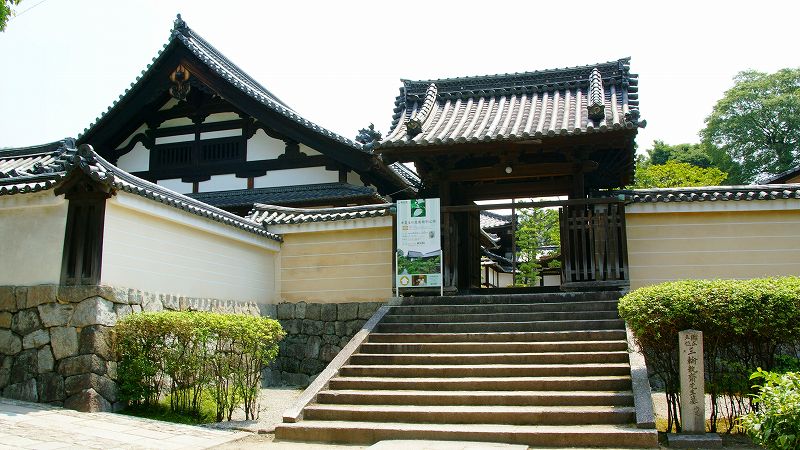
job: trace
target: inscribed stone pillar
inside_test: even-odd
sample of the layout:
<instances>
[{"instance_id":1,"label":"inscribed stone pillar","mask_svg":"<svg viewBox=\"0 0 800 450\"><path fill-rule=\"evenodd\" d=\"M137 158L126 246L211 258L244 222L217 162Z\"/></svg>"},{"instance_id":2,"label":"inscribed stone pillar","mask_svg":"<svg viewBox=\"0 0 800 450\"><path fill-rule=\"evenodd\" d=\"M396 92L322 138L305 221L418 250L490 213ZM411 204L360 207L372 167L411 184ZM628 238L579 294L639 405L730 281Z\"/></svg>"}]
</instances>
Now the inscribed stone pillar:
<instances>
[{"instance_id":1,"label":"inscribed stone pillar","mask_svg":"<svg viewBox=\"0 0 800 450\"><path fill-rule=\"evenodd\" d=\"M701 331L690 330L679 331L679 361L681 396L681 420L683 433L698 434L705 434L705 403L704 380L703 340Z\"/></svg>"}]
</instances>

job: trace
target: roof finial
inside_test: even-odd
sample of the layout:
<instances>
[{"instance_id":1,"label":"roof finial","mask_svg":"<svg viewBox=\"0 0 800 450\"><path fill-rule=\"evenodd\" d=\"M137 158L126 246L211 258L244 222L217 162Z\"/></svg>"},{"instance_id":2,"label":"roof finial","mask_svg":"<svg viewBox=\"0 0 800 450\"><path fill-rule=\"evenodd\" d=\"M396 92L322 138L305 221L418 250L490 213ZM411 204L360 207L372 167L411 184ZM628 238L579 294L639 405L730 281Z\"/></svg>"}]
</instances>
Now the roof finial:
<instances>
[{"instance_id":1,"label":"roof finial","mask_svg":"<svg viewBox=\"0 0 800 450\"><path fill-rule=\"evenodd\" d=\"M587 107L588 117L595 121L605 118L605 113L604 109L605 105L601 74L597 68L595 67L592 71L589 78L588 101Z\"/></svg>"},{"instance_id":2,"label":"roof finial","mask_svg":"<svg viewBox=\"0 0 800 450\"><path fill-rule=\"evenodd\" d=\"M173 33L179 30L181 30L187 28L186 22L183 20L180 13L178 13L173 26Z\"/></svg>"}]
</instances>

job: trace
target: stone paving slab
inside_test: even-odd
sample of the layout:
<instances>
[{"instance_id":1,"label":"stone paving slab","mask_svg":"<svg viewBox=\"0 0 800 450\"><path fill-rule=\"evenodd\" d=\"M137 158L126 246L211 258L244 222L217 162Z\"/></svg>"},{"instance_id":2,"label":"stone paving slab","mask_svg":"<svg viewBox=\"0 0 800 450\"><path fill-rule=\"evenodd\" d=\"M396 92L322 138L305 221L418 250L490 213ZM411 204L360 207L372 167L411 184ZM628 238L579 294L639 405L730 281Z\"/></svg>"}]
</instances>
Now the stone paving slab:
<instances>
[{"instance_id":1,"label":"stone paving slab","mask_svg":"<svg viewBox=\"0 0 800 450\"><path fill-rule=\"evenodd\" d=\"M150 449L178 450L183 449L203 449L218 446L243 437L249 433L234 432L203 427L169 423L152 420L109 413L83 413L52 406L0 398L0 450L11 449L84 449L88 448L137 450Z\"/></svg>"}]
</instances>

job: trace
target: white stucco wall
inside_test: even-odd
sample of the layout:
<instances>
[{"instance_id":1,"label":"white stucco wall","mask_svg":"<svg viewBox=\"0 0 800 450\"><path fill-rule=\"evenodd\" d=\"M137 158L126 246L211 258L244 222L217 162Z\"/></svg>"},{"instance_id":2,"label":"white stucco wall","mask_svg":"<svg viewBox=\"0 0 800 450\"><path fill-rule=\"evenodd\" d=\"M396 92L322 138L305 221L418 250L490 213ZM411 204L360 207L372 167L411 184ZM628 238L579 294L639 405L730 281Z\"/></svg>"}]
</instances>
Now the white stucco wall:
<instances>
[{"instance_id":1,"label":"white stucco wall","mask_svg":"<svg viewBox=\"0 0 800 450\"><path fill-rule=\"evenodd\" d=\"M130 194L120 192L107 202L105 221L101 283L109 285L135 288L152 292L198 297L274 303L278 297L280 270L279 253L280 243Z\"/></svg>"},{"instance_id":2,"label":"white stucco wall","mask_svg":"<svg viewBox=\"0 0 800 450\"><path fill-rule=\"evenodd\" d=\"M322 155L320 154L323 154L303 144L300 144L299 147L300 152L305 154L308 156Z\"/></svg>"},{"instance_id":3,"label":"white stucco wall","mask_svg":"<svg viewBox=\"0 0 800 450\"><path fill-rule=\"evenodd\" d=\"M158 180L157 184L166 188L182 194L191 193L193 187L192 183L188 183L184 182L180 179L165 179L163 180Z\"/></svg>"},{"instance_id":4,"label":"white stucco wall","mask_svg":"<svg viewBox=\"0 0 800 450\"><path fill-rule=\"evenodd\" d=\"M2 250L0 250L0 285L23 285L58 284L60 280L61 266L68 203L62 196L56 197L52 190L39 193L0 196L0 236L2 236Z\"/></svg>"},{"instance_id":5,"label":"white stucco wall","mask_svg":"<svg viewBox=\"0 0 800 450\"><path fill-rule=\"evenodd\" d=\"M247 161L265 160L276 159L285 152L285 144L282 140L275 139L267 135L263 130L259 129L248 141L247 146Z\"/></svg>"},{"instance_id":6,"label":"white stucco wall","mask_svg":"<svg viewBox=\"0 0 800 450\"><path fill-rule=\"evenodd\" d=\"M238 178L233 174L224 174L222 175L212 175L209 180L200 182L198 188L200 192L223 191L228 190L247 189L247 178Z\"/></svg>"},{"instance_id":7,"label":"white stucco wall","mask_svg":"<svg viewBox=\"0 0 800 450\"><path fill-rule=\"evenodd\" d=\"M267 187L272 187L296 185L302 185L337 182L338 180L338 171L329 171L322 167L303 168L269 171L267 175L254 178L254 188Z\"/></svg>"},{"instance_id":8,"label":"white stucco wall","mask_svg":"<svg viewBox=\"0 0 800 450\"><path fill-rule=\"evenodd\" d=\"M128 172L132 172L145 171L149 170L149 166L150 150L146 149L140 141L126 154L120 157L117 162L117 167L118 167Z\"/></svg>"}]
</instances>

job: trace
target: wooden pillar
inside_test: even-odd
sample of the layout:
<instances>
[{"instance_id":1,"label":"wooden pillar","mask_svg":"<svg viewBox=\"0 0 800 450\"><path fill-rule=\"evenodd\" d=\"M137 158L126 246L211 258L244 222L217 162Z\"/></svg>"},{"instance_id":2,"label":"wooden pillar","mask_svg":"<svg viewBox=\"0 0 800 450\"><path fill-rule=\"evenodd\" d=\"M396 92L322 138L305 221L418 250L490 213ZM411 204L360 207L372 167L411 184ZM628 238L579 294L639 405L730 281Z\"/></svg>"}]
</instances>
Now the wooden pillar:
<instances>
[{"instance_id":1,"label":"wooden pillar","mask_svg":"<svg viewBox=\"0 0 800 450\"><path fill-rule=\"evenodd\" d=\"M443 256L442 260L443 268L443 285L446 290L455 289L457 281L458 237L453 213L447 213L443 212L442 216L441 231ZM451 206L451 194L450 183L443 182L438 185L440 202L442 209L447 206Z\"/></svg>"}]
</instances>

